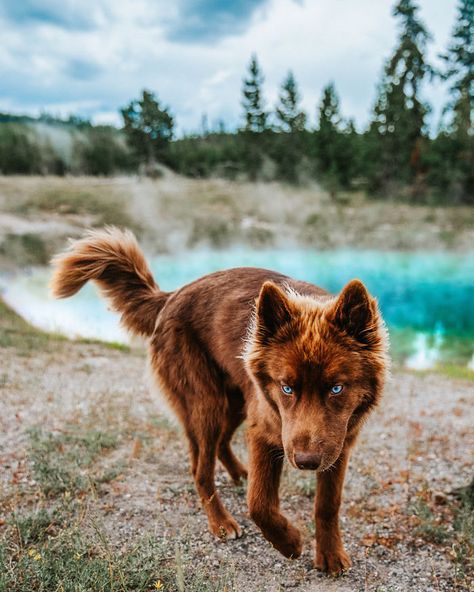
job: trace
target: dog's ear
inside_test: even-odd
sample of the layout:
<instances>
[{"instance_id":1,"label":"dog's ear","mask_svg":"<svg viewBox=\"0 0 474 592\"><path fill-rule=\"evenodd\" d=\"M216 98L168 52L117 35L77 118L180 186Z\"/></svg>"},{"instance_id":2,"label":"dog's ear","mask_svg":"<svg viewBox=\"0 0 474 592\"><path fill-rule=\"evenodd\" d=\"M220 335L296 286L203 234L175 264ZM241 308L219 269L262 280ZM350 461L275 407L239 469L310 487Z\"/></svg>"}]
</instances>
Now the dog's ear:
<instances>
[{"instance_id":1,"label":"dog's ear","mask_svg":"<svg viewBox=\"0 0 474 592\"><path fill-rule=\"evenodd\" d=\"M268 281L263 284L258 297L256 307L256 312L257 334L264 339L275 335L280 328L291 321L293 313L292 307L288 298L282 289L272 282Z\"/></svg>"},{"instance_id":2,"label":"dog's ear","mask_svg":"<svg viewBox=\"0 0 474 592\"><path fill-rule=\"evenodd\" d=\"M333 323L340 329L361 342L369 344L371 341L371 332L377 331L377 320L378 314L376 302L369 294L363 283L359 280L355 279L349 282L343 289L337 299L333 307L332 316Z\"/></svg>"}]
</instances>

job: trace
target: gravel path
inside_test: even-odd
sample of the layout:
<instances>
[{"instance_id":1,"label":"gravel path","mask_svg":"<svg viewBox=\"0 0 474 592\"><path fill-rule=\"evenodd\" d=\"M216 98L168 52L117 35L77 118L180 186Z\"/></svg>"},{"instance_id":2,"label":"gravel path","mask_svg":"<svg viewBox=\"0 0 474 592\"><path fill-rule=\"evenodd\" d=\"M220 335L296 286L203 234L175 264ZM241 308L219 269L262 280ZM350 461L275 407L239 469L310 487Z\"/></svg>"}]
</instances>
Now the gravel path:
<instances>
[{"instance_id":1,"label":"gravel path","mask_svg":"<svg viewBox=\"0 0 474 592\"><path fill-rule=\"evenodd\" d=\"M231 485L221 469L217 478L223 499L243 527L244 537L226 544L212 539L192 485L183 435L162 418L144 380L144 360L141 351L121 352L94 345L67 342L49 351L21 352L12 347L2 349L0 404L0 458L5 470L0 471L0 493L4 500L12 497L18 473L25 464L28 427L39 425L46 430L59 431L73 423L93 425L96 429L113 430L126 434L106 462L121 460L125 467L120 477L104 486L96 508L113 543L121 548L136 537L148 533L170 544L179 539L185 546L185 560L201 570L229 569L238 590L285 590L337 592L369 591L380 592L416 592L469 590L469 575L462 574L453 554L453 512L449 492L471 480L474 447L472 382L447 378L433 374L422 375L395 371L381 406L369 420L352 459L345 489L342 520L346 544L354 567L340 579L327 578L311 568L313 527L311 518L313 481L310 476L286 467L282 493L283 508L305 534L305 551L299 561L286 561L262 537L247 515L244 489ZM245 459L244 432L237 435L236 449ZM444 542L433 542L433 528L442 530ZM428 518L413 510L418 506L428 509Z\"/></svg>"}]
</instances>

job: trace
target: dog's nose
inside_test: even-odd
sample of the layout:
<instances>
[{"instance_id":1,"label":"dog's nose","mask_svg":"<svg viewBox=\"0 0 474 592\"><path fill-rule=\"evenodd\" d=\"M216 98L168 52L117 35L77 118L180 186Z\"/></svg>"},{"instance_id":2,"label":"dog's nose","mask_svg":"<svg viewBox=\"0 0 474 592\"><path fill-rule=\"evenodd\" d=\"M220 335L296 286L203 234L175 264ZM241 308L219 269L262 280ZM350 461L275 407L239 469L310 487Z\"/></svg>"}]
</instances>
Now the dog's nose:
<instances>
[{"instance_id":1,"label":"dog's nose","mask_svg":"<svg viewBox=\"0 0 474 592\"><path fill-rule=\"evenodd\" d=\"M317 453L309 452L294 452L294 460L296 465L299 469L308 470L316 470L320 466L321 462L321 455Z\"/></svg>"}]
</instances>

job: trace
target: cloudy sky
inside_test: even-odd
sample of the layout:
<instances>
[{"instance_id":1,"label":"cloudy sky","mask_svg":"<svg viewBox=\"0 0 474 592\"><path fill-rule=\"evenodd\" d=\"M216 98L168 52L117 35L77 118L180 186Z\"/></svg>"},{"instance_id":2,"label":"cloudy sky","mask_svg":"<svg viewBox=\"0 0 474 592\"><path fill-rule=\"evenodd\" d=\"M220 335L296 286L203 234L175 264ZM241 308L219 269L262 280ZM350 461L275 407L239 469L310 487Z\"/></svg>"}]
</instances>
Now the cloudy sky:
<instances>
[{"instance_id":1,"label":"cloudy sky","mask_svg":"<svg viewBox=\"0 0 474 592\"><path fill-rule=\"evenodd\" d=\"M152 90L172 109L181 132L198 130L204 112L212 125L222 118L231 129L241 123L240 92L242 80L252 52L257 54L265 76L265 98L269 107L275 103L280 83L289 69L293 70L303 96L303 104L313 125L322 87L330 80L334 81L341 98L343 114L355 118L359 128L367 121L384 60L395 46L397 32L396 23L391 15L392 0L170 0L0 0L0 110L35 115L44 110L59 115L77 113L99 122L120 123L118 109L145 88ZM456 12L456 0L419 0L420 14L431 33L430 56L433 62L448 43ZM443 86L438 83L425 89L426 98L433 104L432 125L436 123L446 95Z\"/></svg>"}]
</instances>

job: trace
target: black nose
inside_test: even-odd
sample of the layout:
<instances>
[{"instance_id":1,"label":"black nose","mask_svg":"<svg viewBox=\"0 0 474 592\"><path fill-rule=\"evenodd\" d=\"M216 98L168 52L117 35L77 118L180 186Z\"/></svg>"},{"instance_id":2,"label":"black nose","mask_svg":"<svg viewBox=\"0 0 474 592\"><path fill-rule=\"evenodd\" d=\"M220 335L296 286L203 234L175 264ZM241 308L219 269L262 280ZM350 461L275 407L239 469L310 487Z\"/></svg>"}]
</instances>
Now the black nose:
<instances>
[{"instance_id":1,"label":"black nose","mask_svg":"<svg viewBox=\"0 0 474 592\"><path fill-rule=\"evenodd\" d=\"M295 452L294 457L295 463L299 469L308 470L316 470L320 466L321 462L321 455L316 453L306 452Z\"/></svg>"}]
</instances>

